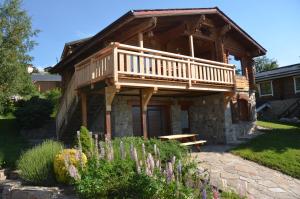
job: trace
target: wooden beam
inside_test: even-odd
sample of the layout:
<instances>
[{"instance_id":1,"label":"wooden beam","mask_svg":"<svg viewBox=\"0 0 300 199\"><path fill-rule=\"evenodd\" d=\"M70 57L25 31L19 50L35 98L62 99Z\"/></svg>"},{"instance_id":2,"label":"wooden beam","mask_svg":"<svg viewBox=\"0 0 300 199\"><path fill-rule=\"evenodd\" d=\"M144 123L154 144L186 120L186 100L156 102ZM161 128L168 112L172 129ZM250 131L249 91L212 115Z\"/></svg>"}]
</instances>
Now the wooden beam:
<instances>
[{"instance_id":1,"label":"wooden beam","mask_svg":"<svg viewBox=\"0 0 300 199\"><path fill-rule=\"evenodd\" d=\"M118 92L118 88L117 90L116 86L109 86L104 88L105 96L105 117L106 137L107 139L111 139L112 135L111 126L111 106L116 93Z\"/></svg>"},{"instance_id":2,"label":"wooden beam","mask_svg":"<svg viewBox=\"0 0 300 199\"><path fill-rule=\"evenodd\" d=\"M137 33L144 33L148 31L153 30L156 26L157 22L157 18L156 17L152 17L152 18L145 20L147 21L142 22L135 26L131 28L127 28L125 33L123 30L122 34L117 35L114 39L122 43L130 39L135 36L136 36Z\"/></svg>"},{"instance_id":3,"label":"wooden beam","mask_svg":"<svg viewBox=\"0 0 300 199\"><path fill-rule=\"evenodd\" d=\"M224 25L222 28L221 28L219 32L219 36L223 37L221 36L223 36L231 30L231 25L229 24Z\"/></svg>"},{"instance_id":4,"label":"wooden beam","mask_svg":"<svg viewBox=\"0 0 300 199\"><path fill-rule=\"evenodd\" d=\"M88 127L87 126L87 98L86 93L82 92L80 93L81 97L81 104L82 120L82 126Z\"/></svg>"},{"instance_id":5,"label":"wooden beam","mask_svg":"<svg viewBox=\"0 0 300 199\"><path fill-rule=\"evenodd\" d=\"M148 88L140 89L140 100L141 124L141 131L142 129L144 139L146 139L148 138L147 125L147 106L149 102L152 95L157 92L157 88L155 87L153 88Z\"/></svg>"}]
</instances>

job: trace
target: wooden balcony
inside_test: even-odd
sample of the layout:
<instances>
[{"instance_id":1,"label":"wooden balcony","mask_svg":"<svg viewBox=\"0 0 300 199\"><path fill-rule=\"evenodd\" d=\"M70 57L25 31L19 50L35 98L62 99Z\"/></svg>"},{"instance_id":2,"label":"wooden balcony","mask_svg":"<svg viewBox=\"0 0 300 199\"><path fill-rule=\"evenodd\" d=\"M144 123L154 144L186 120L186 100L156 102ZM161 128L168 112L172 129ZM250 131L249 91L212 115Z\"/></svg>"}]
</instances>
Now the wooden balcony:
<instances>
[{"instance_id":1,"label":"wooden balcony","mask_svg":"<svg viewBox=\"0 0 300 199\"><path fill-rule=\"evenodd\" d=\"M112 79L114 84L123 87L155 87L163 89L176 89L195 90L218 91L233 91L235 86L235 69L234 65L213 61L172 53L133 46L117 43L112 44L84 60L75 65L75 73L76 77L75 84L77 88L88 86L109 78Z\"/></svg>"}]
</instances>

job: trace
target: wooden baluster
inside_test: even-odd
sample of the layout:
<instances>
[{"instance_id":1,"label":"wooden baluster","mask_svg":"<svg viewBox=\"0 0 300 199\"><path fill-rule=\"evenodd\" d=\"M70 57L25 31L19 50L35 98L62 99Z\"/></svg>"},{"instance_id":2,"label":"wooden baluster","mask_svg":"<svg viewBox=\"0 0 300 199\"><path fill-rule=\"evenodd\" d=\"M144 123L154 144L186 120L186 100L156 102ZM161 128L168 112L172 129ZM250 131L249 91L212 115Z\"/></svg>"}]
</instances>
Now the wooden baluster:
<instances>
[{"instance_id":1,"label":"wooden baluster","mask_svg":"<svg viewBox=\"0 0 300 199\"><path fill-rule=\"evenodd\" d=\"M161 60L159 59L157 59L157 75L161 75Z\"/></svg>"},{"instance_id":2,"label":"wooden baluster","mask_svg":"<svg viewBox=\"0 0 300 199\"><path fill-rule=\"evenodd\" d=\"M120 72L124 72L124 64L125 66L124 54L123 53L119 53L119 70Z\"/></svg>"},{"instance_id":3,"label":"wooden baluster","mask_svg":"<svg viewBox=\"0 0 300 199\"><path fill-rule=\"evenodd\" d=\"M151 65L152 75L156 75L156 60L157 59L153 58L151 60Z\"/></svg>"},{"instance_id":4,"label":"wooden baluster","mask_svg":"<svg viewBox=\"0 0 300 199\"><path fill-rule=\"evenodd\" d=\"M182 66L183 72L183 77L186 78L187 76L187 64L185 63L182 64L183 68Z\"/></svg>"},{"instance_id":5,"label":"wooden baluster","mask_svg":"<svg viewBox=\"0 0 300 199\"><path fill-rule=\"evenodd\" d=\"M177 62L172 62L172 67L173 65L172 69L173 73L173 77L176 78L177 76L177 65L176 67Z\"/></svg>"},{"instance_id":6,"label":"wooden baluster","mask_svg":"<svg viewBox=\"0 0 300 199\"><path fill-rule=\"evenodd\" d=\"M182 76L182 63L178 62L178 77L181 78Z\"/></svg>"},{"instance_id":7,"label":"wooden baluster","mask_svg":"<svg viewBox=\"0 0 300 199\"><path fill-rule=\"evenodd\" d=\"M203 80L203 69L202 65L199 65L199 79L202 80Z\"/></svg>"},{"instance_id":8,"label":"wooden baluster","mask_svg":"<svg viewBox=\"0 0 300 199\"><path fill-rule=\"evenodd\" d=\"M162 67L163 65L163 76L167 76L167 62L164 60L162 60L162 65L163 63Z\"/></svg>"},{"instance_id":9,"label":"wooden baluster","mask_svg":"<svg viewBox=\"0 0 300 199\"><path fill-rule=\"evenodd\" d=\"M133 73L136 75L138 72L137 68L138 70L138 68L137 64L138 66L137 62L138 63L137 61L138 57L136 56L132 56L133 62Z\"/></svg>"},{"instance_id":10,"label":"wooden baluster","mask_svg":"<svg viewBox=\"0 0 300 199\"><path fill-rule=\"evenodd\" d=\"M128 73L132 71L131 68L132 64L131 66L131 56L127 54L126 57L126 72L128 72Z\"/></svg>"},{"instance_id":11,"label":"wooden baluster","mask_svg":"<svg viewBox=\"0 0 300 199\"><path fill-rule=\"evenodd\" d=\"M168 66L168 72L167 70L168 74L167 76L172 76L172 62L170 61L167 62Z\"/></svg>"}]
</instances>

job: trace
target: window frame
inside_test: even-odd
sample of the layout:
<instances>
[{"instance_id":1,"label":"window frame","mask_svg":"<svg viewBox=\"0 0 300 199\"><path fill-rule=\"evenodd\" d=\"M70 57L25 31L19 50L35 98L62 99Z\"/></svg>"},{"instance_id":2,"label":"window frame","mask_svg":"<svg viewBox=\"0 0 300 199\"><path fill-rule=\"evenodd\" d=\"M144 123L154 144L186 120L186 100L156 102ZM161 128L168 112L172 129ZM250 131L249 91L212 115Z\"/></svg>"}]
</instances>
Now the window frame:
<instances>
[{"instance_id":1,"label":"window frame","mask_svg":"<svg viewBox=\"0 0 300 199\"><path fill-rule=\"evenodd\" d=\"M259 89L258 88L259 92L259 96L261 97L268 96L273 96L273 81L271 80L267 81L265 81L258 83ZM268 83L266 82L270 82L271 86L271 93L267 94L262 94L261 91L261 84L264 83Z\"/></svg>"},{"instance_id":2,"label":"window frame","mask_svg":"<svg viewBox=\"0 0 300 199\"><path fill-rule=\"evenodd\" d=\"M294 84L294 88L295 94L300 93L300 90L297 90L297 88L296 85L297 87L296 83L296 79L299 78L300 80L300 76L294 76L293 78Z\"/></svg>"}]
</instances>

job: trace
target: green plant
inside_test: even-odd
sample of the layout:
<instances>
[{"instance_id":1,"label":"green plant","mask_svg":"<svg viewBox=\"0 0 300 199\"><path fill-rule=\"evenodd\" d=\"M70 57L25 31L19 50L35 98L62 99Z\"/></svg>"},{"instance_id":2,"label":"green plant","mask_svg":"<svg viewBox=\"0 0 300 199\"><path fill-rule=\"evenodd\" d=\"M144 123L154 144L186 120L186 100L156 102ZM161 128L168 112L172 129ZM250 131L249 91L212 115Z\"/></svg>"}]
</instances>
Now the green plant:
<instances>
[{"instance_id":1,"label":"green plant","mask_svg":"<svg viewBox=\"0 0 300 199\"><path fill-rule=\"evenodd\" d=\"M15 112L14 113L21 127L22 128L27 129L31 129L41 127L44 123L46 121L50 119L50 114L52 113L53 107L52 103L49 100L40 98L38 96L34 96L28 100L22 100L17 103L17 107Z\"/></svg>"},{"instance_id":2,"label":"green plant","mask_svg":"<svg viewBox=\"0 0 300 199\"><path fill-rule=\"evenodd\" d=\"M74 172L77 172L80 167L85 167L85 166L87 162L87 158L84 153L80 152L79 150L73 149L64 149L59 153L55 156L54 163L54 170L56 177L57 181L61 183L67 184L71 183L72 179L72 178L69 174L69 170L73 168L71 167L74 167L76 171Z\"/></svg>"},{"instance_id":3,"label":"green plant","mask_svg":"<svg viewBox=\"0 0 300 199\"><path fill-rule=\"evenodd\" d=\"M55 141L47 140L41 144L29 150L22 154L17 167L21 171L20 175L22 179L29 183L33 185L54 185L56 181L55 182L55 177L53 165L54 159L57 154L63 149L63 145L60 143Z\"/></svg>"},{"instance_id":4,"label":"green plant","mask_svg":"<svg viewBox=\"0 0 300 199\"><path fill-rule=\"evenodd\" d=\"M81 126L79 135L77 133L77 137L75 139L75 144L79 149L80 147L82 148L82 152L88 156L91 156L91 154L93 150L93 140L87 128L83 126ZM78 137L78 135L79 136L79 140ZM80 144L79 142L80 140Z\"/></svg>"},{"instance_id":5,"label":"green plant","mask_svg":"<svg viewBox=\"0 0 300 199\"><path fill-rule=\"evenodd\" d=\"M53 111L52 116L54 116L55 117L59 107L59 100L61 96L61 90L58 88L54 88L54 89L47 91L44 93L45 98L49 100L52 103L53 107Z\"/></svg>"}]
</instances>

